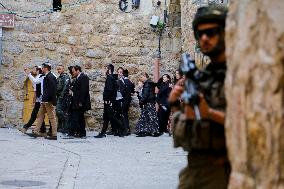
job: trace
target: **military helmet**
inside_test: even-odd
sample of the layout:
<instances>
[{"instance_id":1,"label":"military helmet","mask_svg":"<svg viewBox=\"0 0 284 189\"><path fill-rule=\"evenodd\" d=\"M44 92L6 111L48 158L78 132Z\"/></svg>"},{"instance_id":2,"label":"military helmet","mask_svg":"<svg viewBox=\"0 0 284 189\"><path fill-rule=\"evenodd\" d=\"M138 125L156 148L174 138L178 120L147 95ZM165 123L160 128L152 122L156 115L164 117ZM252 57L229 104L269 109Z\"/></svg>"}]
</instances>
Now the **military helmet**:
<instances>
[{"instance_id":1,"label":"military helmet","mask_svg":"<svg viewBox=\"0 0 284 189\"><path fill-rule=\"evenodd\" d=\"M192 25L194 32L196 31L197 27L198 24L203 23L217 23L221 25L223 27L225 27L225 22L226 16L228 11L227 6L225 6L221 4L211 4L211 5L198 8L198 9L195 15Z\"/></svg>"}]
</instances>

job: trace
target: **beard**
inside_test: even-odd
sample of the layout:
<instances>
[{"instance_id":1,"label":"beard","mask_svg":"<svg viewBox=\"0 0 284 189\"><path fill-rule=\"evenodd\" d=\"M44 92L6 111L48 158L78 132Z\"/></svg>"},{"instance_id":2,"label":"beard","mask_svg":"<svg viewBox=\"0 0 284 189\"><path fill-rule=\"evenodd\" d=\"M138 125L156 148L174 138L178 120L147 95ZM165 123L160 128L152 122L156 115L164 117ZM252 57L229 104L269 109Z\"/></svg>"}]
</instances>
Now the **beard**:
<instances>
[{"instance_id":1,"label":"beard","mask_svg":"<svg viewBox=\"0 0 284 189\"><path fill-rule=\"evenodd\" d=\"M210 50L211 51L201 52L205 55L211 58L211 57L215 57L222 53L223 51L224 53L225 48L225 44L224 37L221 37L215 47Z\"/></svg>"}]
</instances>

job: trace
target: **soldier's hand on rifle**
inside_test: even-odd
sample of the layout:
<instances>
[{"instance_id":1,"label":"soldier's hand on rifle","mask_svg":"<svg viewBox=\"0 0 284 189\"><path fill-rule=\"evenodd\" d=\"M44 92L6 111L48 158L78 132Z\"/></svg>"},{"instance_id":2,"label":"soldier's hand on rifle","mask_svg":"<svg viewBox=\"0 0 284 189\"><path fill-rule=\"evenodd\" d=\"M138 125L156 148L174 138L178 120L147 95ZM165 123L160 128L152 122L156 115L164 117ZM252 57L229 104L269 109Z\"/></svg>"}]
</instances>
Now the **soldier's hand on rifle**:
<instances>
[{"instance_id":1,"label":"soldier's hand on rifle","mask_svg":"<svg viewBox=\"0 0 284 189\"><path fill-rule=\"evenodd\" d=\"M208 105L208 104L205 99L203 94L199 94L200 102L199 101L199 106L201 117L205 119L209 119L210 117L210 113L211 109Z\"/></svg>"},{"instance_id":2,"label":"soldier's hand on rifle","mask_svg":"<svg viewBox=\"0 0 284 189\"><path fill-rule=\"evenodd\" d=\"M204 94L200 94L199 97L200 97L199 106L199 110L201 115L201 119L206 119L214 121L220 124L224 125L225 119L225 113L221 111L210 108L203 95ZM187 116L188 119L195 120L195 114L192 106L186 105L184 111Z\"/></svg>"},{"instance_id":3,"label":"soldier's hand on rifle","mask_svg":"<svg viewBox=\"0 0 284 189\"><path fill-rule=\"evenodd\" d=\"M206 101L203 95L204 94L199 94L199 108L201 119L209 119L210 117L210 109L207 102ZM195 113L192 106L190 105L185 105L184 110L186 114L188 119L194 120L196 119L195 117Z\"/></svg>"}]
</instances>

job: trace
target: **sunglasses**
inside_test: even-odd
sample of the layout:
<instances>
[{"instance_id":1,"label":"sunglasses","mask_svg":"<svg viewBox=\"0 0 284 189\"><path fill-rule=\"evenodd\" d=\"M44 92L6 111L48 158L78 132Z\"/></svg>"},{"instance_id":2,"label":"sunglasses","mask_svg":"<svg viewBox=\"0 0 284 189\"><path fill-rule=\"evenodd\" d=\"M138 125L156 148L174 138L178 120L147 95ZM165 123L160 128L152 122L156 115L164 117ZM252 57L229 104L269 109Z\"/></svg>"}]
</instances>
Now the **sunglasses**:
<instances>
[{"instance_id":1,"label":"sunglasses","mask_svg":"<svg viewBox=\"0 0 284 189\"><path fill-rule=\"evenodd\" d=\"M220 34L221 32L221 28L219 27L215 27L213 28L201 30L197 30L196 33L197 40L198 39L200 39L204 34L208 37L210 38Z\"/></svg>"}]
</instances>

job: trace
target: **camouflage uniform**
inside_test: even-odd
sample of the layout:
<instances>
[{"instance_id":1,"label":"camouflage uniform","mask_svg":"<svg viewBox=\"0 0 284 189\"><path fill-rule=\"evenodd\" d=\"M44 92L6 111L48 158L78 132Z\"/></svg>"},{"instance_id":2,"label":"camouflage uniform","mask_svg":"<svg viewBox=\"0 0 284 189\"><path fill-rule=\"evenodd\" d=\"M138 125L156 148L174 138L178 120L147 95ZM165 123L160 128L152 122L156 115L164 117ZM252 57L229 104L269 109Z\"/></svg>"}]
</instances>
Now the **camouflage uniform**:
<instances>
[{"instance_id":1,"label":"camouflage uniform","mask_svg":"<svg viewBox=\"0 0 284 189\"><path fill-rule=\"evenodd\" d=\"M174 113L173 124L174 128L173 129L174 143L175 147L183 147L185 151L189 151L188 158L188 166L182 170L180 174L180 178L179 189L223 189L227 188L230 171L230 165L227 156L226 143L225 139L224 126L211 120L202 119L199 124L191 120L187 120L184 114L180 112ZM226 69L226 64L213 64L211 63L205 68L204 73L200 81L200 90L204 96L209 106L214 109L225 112L226 104L224 89L224 81Z\"/></svg>"},{"instance_id":2,"label":"camouflage uniform","mask_svg":"<svg viewBox=\"0 0 284 189\"><path fill-rule=\"evenodd\" d=\"M66 117L64 111L65 113L64 104L64 98L68 92L67 89L69 87L67 87L70 80L69 76L65 73L61 73L57 80L57 89L56 93L57 97L56 114L58 118L58 130L65 131L68 127Z\"/></svg>"}]
</instances>

